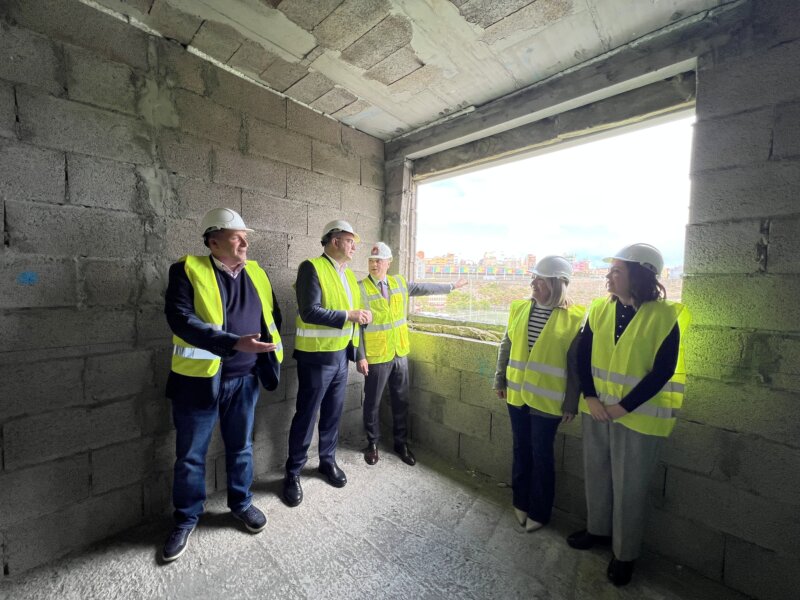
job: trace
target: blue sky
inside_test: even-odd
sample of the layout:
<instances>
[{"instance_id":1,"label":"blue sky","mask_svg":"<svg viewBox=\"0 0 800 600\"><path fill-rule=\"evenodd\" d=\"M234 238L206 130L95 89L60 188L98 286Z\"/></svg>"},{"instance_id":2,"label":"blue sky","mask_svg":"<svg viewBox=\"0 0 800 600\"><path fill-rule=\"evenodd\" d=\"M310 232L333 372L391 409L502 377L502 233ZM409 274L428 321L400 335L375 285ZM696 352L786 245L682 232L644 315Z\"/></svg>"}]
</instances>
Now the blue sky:
<instances>
[{"instance_id":1,"label":"blue sky","mask_svg":"<svg viewBox=\"0 0 800 600\"><path fill-rule=\"evenodd\" d=\"M598 260L631 243L642 242L653 244L663 252L667 266L682 265L690 191L689 175L693 116L619 134L478 171L419 185L417 205L417 248L430 256L453 252L465 258L478 259L487 251L512 256L572 253Z\"/></svg>"}]
</instances>

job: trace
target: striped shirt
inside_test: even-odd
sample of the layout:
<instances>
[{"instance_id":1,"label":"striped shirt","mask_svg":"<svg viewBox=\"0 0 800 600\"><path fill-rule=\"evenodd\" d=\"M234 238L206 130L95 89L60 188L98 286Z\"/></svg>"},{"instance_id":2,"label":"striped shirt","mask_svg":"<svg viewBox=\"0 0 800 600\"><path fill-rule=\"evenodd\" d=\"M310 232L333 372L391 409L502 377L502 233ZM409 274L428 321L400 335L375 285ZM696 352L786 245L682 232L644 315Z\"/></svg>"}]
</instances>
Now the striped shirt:
<instances>
[{"instance_id":1,"label":"striped shirt","mask_svg":"<svg viewBox=\"0 0 800 600\"><path fill-rule=\"evenodd\" d=\"M541 307L534 303L533 307L530 313L528 324L528 341L529 351L535 343L546 324L554 308L549 308Z\"/></svg>"}]
</instances>

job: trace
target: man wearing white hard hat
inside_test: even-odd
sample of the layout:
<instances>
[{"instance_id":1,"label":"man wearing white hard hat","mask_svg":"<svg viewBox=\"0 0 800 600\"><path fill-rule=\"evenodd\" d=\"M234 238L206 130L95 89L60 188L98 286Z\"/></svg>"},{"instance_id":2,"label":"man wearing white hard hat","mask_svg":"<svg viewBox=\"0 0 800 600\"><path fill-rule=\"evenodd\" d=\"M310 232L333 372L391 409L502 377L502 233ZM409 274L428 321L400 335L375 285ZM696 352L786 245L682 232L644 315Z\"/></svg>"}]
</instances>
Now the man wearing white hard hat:
<instances>
[{"instance_id":1,"label":"man wearing white hard hat","mask_svg":"<svg viewBox=\"0 0 800 600\"><path fill-rule=\"evenodd\" d=\"M277 388L283 351L280 334L281 314L267 274L255 261L247 260L248 234L254 230L246 227L240 215L227 207L207 212L201 223L201 233L211 255L184 257L170 267L165 306L166 317L173 334L173 354L166 395L171 399L173 419L176 431L176 460L174 470L173 495L175 526L165 544L161 558L167 562L177 559L186 549L189 537L204 510L206 453L215 425L219 421L226 454L227 502L233 515L252 533L258 533L266 527L266 517L252 502L251 484L253 477L252 434L255 408L259 393L259 381L268 391Z\"/></svg>"},{"instance_id":2,"label":"man wearing white hard hat","mask_svg":"<svg viewBox=\"0 0 800 600\"><path fill-rule=\"evenodd\" d=\"M307 460L307 456L318 414L319 418L318 432L319 470L332 486L339 488L346 486L347 478L336 462L339 423L342 411L348 376L348 360L355 360L355 353L360 341L360 325L370 323L371 313L362 306L356 277L347 265L354 255L359 238L348 221L336 220L324 226L321 238L323 255L301 262L295 285L298 306L294 357L297 361L298 387L295 412L289 432L288 455L282 496L285 503L293 507L299 505L303 498L300 473Z\"/></svg>"},{"instance_id":3,"label":"man wearing white hard hat","mask_svg":"<svg viewBox=\"0 0 800 600\"><path fill-rule=\"evenodd\" d=\"M389 276L388 271L393 257L390 247L381 241L372 246L369 257L369 276L359 282L364 305L369 307L373 316L373 322L363 328L362 343L358 349L357 369L365 376L364 424L368 444L364 451L365 461L371 466L379 461L378 443L380 438L379 409L381 397L388 381L393 417L394 450L406 464L413 466L416 460L407 443L407 425L409 398L409 384L407 356L410 350L407 321L408 301L409 296L446 294L467 284L467 280L463 278L454 283L442 284L420 284L406 281L401 275Z\"/></svg>"}]
</instances>

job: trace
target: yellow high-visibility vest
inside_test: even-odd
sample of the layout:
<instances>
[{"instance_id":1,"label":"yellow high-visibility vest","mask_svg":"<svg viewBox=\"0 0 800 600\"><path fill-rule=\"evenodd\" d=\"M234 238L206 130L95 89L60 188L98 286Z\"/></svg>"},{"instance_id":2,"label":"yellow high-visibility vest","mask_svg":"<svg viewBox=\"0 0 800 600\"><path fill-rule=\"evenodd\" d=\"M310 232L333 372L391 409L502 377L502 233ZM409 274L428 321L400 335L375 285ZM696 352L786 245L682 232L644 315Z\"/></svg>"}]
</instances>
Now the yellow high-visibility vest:
<instances>
[{"instance_id":1,"label":"yellow high-visibility vest","mask_svg":"<svg viewBox=\"0 0 800 600\"><path fill-rule=\"evenodd\" d=\"M364 341L366 358L369 364L375 364L389 362L396 356L404 356L408 354L410 349L408 327L407 322L408 290L407 283L401 275L386 277L389 285L389 300L384 299L377 287L369 277L364 279L359 282L363 304L372 311L373 320L366 328L364 334Z\"/></svg>"},{"instance_id":2,"label":"yellow high-visibility vest","mask_svg":"<svg viewBox=\"0 0 800 600\"><path fill-rule=\"evenodd\" d=\"M598 397L604 405L618 404L652 369L657 352L677 322L680 334L680 344L675 374L655 396L615 422L643 434L664 437L668 437L675 425L675 415L682 405L686 380L684 353L685 332L692 318L683 304L662 300L646 302L639 309L615 345L614 340L616 320L616 301L600 297L592 302L589 314L589 324L593 332L593 341L591 359L592 376ZM589 413L588 406L582 397L580 404L581 412Z\"/></svg>"},{"instance_id":3,"label":"yellow high-visibility vest","mask_svg":"<svg viewBox=\"0 0 800 600\"><path fill-rule=\"evenodd\" d=\"M221 330L224 323L224 312L221 293L211 258L207 256L190 256L182 257L179 262L183 262L186 273L194 291L194 305L197 316L213 328ZM193 346L176 335L173 335L172 371L185 376L210 378L217 374L221 363L220 357L208 351ZM247 260L244 269L253 284L261 303L264 323L277 347L275 353L278 361L282 363L283 349L281 338L273 318L273 297L271 284L266 273L255 261Z\"/></svg>"},{"instance_id":4,"label":"yellow high-visibility vest","mask_svg":"<svg viewBox=\"0 0 800 600\"><path fill-rule=\"evenodd\" d=\"M567 353L581 326L586 307L574 305L567 308L554 308L532 349L528 350L528 325L532 300L512 301L508 324L508 334L511 341L511 352L506 370L507 388L507 402L514 406L527 405L539 411L560 416L566 390L567 378Z\"/></svg>"},{"instance_id":5,"label":"yellow high-visibility vest","mask_svg":"<svg viewBox=\"0 0 800 600\"><path fill-rule=\"evenodd\" d=\"M311 352L331 352L341 350L347 347L351 339L355 347L359 346L360 332L360 327L347 320L341 328L305 323L298 314L296 318L296 333L295 348L300 351ZM350 302L339 275L329 259L324 256L308 259L315 269L320 283L323 307L332 310L350 310ZM347 268L345 272L349 286L352 299L352 309L362 309L358 283L351 269Z\"/></svg>"}]
</instances>

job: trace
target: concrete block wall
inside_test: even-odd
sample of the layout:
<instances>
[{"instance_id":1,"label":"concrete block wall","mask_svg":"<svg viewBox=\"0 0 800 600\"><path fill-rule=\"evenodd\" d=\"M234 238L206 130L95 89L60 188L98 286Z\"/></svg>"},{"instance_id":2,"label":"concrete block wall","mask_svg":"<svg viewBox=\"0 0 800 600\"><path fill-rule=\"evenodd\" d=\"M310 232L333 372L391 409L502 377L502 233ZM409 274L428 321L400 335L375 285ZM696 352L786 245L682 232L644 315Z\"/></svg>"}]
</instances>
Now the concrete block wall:
<instances>
[{"instance_id":1,"label":"concrete block wall","mask_svg":"<svg viewBox=\"0 0 800 600\"><path fill-rule=\"evenodd\" d=\"M750 16L698 57L695 134L693 143L691 208L687 234L683 299L694 315L688 341L689 380L685 403L675 430L663 449L659 469L651 483L651 506L646 543L650 549L753 597L774 600L796 597L800 581L800 550L795 541L800 537L800 412L796 398L800 375L800 257L800 148L797 125L800 114L800 80L791 76L800 60L800 23L794 2L752 2ZM491 391L496 345L418 332L412 334L412 439L456 461L506 482L510 477L510 444L505 407ZM558 460L556 507L579 517L585 514L580 432L577 423L561 429L556 443ZM391 183L387 188L387 211L400 200ZM401 175L400 165L390 165L386 173Z\"/></svg>"},{"instance_id":2,"label":"concrete block wall","mask_svg":"<svg viewBox=\"0 0 800 600\"><path fill-rule=\"evenodd\" d=\"M174 440L169 403L163 393L170 357L170 336L162 310L168 265L186 253L205 253L198 232L200 216L215 205L235 208L252 228L250 257L259 261L270 275L284 316L284 340L287 348L281 387L261 396L254 439L257 475L280 478L297 386L292 350L295 301L292 286L299 261L320 253L319 236L323 223L338 217L352 221L367 244L379 238L383 207L383 143L215 67L186 52L179 44L145 34L75 0L29 0L0 3L0 308L0 542L3 577L11 576L137 523L169 512ZM353 372L342 429L343 435L360 433L361 378ZM209 492L226 488L222 440L215 434L206 465ZM356 254L355 269L366 272L366 250Z\"/></svg>"}]
</instances>

